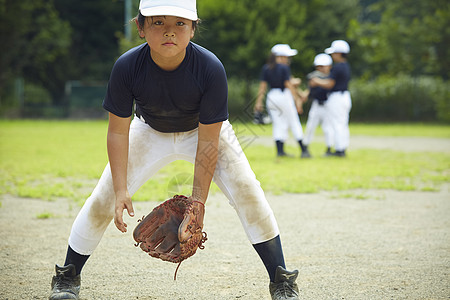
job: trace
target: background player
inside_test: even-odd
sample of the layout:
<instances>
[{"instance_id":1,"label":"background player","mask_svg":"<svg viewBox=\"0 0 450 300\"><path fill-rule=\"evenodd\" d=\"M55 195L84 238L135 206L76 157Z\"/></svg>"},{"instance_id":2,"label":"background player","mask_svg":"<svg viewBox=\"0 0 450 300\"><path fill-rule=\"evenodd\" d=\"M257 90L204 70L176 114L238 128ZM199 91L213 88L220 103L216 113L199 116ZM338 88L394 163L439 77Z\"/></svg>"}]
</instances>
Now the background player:
<instances>
[{"instance_id":1,"label":"background player","mask_svg":"<svg viewBox=\"0 0 450 300\"><path fill-rule=\"evenodd\" d=\"M291 49L289 45L285 44L278 44L272 47L268 63L263 66L261 74L260 84L254 110L263 112L263 100L267 91L267 98L266 103L268 111L272 120L273 136L276 145L278 157L287 156L284 150L284 144L287 139L290 130L295 138L298 142L301 150L301 156L303 159L311 156L303 144L303 133L302 128L298 114L302 112L302 102L295 85L299 84L298 80L291 78L290 63L290 58L298 53L296 49Z\"/></svg>"},{"instance_id":2,"label":"background player","mask_svg":"<svg viewBox=\"0 0 450 300\"><path fill-rule=\"evenodd\" d=\"M308 147L312 140L316 129L320 124L325 137L325 142L327 147L325 155L331 155L331 148L333 144L333 137L332 130L326 108L329 90L323 88L319 86L316 86L302 92L303 102L306 102L308 98L312 100L311 106L308 115L306 126L304 142L305 147ZM331 57L327 54L321 53L314 58L314 65L316 70L307 75L307 79L310 80L315 77L323 79L328 78L333 62Z\"/></svg>"},{"instance_id":3,"label":"background player","mask_svg":"<svg viewBox=\"0 0 450 300\"><path fill-rule=\"evenodd\" d=\"M127 210L129 216L135 216L131 196L163 166L177 159L183 159L194 163L194 175L191 199L202 203L206 202L212 178L216 182L237 212L247 236L266 267L270 279L269 288L272 299L298 299L298 288L295 282L299 271L286 271L278 226L273 213L228 121L226 74L222 64L213 53L191 42L198 19L195 0L141 0L139 13L136 22L140 36L147 42L130 50L116 61L112 70L103 106L109 113L107 144L109 162L92 194L86 201L72 225L64 267L56 265L56 274L52 280L52 292L49 299L78 299L81 280L80 273L87 260L96 248L112 219L120 232L127 232L127 225L123 220L123 211ZM133 103L136 105L136 114L132 121Z\"/></svg>"},{"instance_id":4,"label":"background player","mask_svg":"<svg viewBox=\"0 0 450 300\"><path fill-rule=\"evenodd\" d=\"M339 157L346 157L346 149L348 148L350 135L348 126L349 120L349 115L352 105L350 93L348 90L348 86L351 76L351 72L350 67L347 61L347 56L350 51L350 46L345 40L334 40L329 48L325 49L325 53L330 54L334 62L329 78L325 79L317 78L317 77L310 80L310 86L313 87L319 86L331 90L327 102L327 115L330 116L330 121L333 129L335 140L335 155Z\"/></svg>"}]
</instances>

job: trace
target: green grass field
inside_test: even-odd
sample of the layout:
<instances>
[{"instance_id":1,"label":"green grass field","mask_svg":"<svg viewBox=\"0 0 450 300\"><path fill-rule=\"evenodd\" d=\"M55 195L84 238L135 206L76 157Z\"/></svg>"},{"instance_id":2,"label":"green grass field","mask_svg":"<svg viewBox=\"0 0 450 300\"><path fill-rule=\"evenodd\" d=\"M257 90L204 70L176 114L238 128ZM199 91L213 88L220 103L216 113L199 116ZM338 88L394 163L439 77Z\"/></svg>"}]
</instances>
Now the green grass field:
<instances>
[{"instance_id":1,"label":"green grass field","mask_svg":"<svg viewBox=\"0 0 450 300\"><path fill-rule=\"evenodd\" d=\"M107 162L106 141L107 121L9 121L1 120L0 125L0 193L17 196L53 200L63 197L70 198L79 203L83 203L94 187ZM284 193L315 193L321 191L341 191L351 195L353 190L364 189L384 189L438 191L442 184L449 181L450 155L446 153L404 152L373 150L352 150L350 159L323 158L319 157L310 160L288 159L276 162L273 148L259 145L250 145L244 149L252 167L266 192L277 194ZM133 200L163 200L176 192L189 194L193 168L190 163L179 161L165 167L136 193ZM395 136L413 136L450 138L450 126L415 124L351 124L351 135ZM234 124L238 136L252 134L271 136L271 127L251 124ZM212 193L217 192L218 188L213 184ZM312 144L311 148L324 146Z\"/></svg>"}]
</instances>

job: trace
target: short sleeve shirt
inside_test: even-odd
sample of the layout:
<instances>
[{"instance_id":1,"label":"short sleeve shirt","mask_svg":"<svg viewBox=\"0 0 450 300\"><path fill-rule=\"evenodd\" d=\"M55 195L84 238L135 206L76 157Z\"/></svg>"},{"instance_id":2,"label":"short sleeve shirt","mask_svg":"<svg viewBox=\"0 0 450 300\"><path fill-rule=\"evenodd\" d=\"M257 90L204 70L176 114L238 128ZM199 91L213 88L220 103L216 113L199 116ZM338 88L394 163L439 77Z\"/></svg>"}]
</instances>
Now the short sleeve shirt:
<instances>
[{"instance_id":1,"label":"short sleeve shirt","mask_svg":"<svg viewBox=\"0 0 450 300\"><path fill-rule=\"evenodd\" d=\"M284 90L285 86L284 84L286 80L290 80L291 74L289 66L281 64L277 64L271 69L267 64L263 66L260 77L261 81L266 81L271 89L275 88L279 88L283 90Z\"/></svg>"},{"instance_id":2,"label":"short sleeve shirt","mask_svg":"<svg viewBox=\"0 0 450 300\"><path fill-rule=\"evenodd\" d=\"M351 74L350 66L347 62L344 62L340 63L334 64L331 70L330 75L329 77L335 80L335 85L331 90L331 92L338 91L344 91L348 90L348 84L350 80Z\"/></svg>"},{"instance_id":3,"label":"short sleeve shirt","mask_svg":"<svg viewBox=\"0 0 450 300\"><path fill-rule=\"evenodd\" d=\"M309 96L310 98L319 100L319 103L323 103L327 100L328 96L329 90L321 87L319 86L315 86L317 87L309 87L310 91ZM329 78L327 77L329 76L317 70L307 74L307 79L309 80L315 77L317 77L323 79Z\"/></svg>"},{"instance_id":4,"label":"short sleeve shirt","mask_svg":"<svg viewBox=\"0 0 450 300\"><path fill-rule=\"evenodd\" d=\"M225 70L222 64L214 54L197 44L190 42L186 50L185 58L179 67L173 71L166 71L160 68L152 59L150 53L150 48L147 43L143 44L132 49L120 56L114 65L111 73L103 106L106 110L120 117L130 117L133 111L133 102L136 106L136 113L143 117L146 122L155 130L163 132L182 132L189 131L198 127L198 123L209 124L225 121L228 117L228 88Z\"/></svg>"}]
</instances>

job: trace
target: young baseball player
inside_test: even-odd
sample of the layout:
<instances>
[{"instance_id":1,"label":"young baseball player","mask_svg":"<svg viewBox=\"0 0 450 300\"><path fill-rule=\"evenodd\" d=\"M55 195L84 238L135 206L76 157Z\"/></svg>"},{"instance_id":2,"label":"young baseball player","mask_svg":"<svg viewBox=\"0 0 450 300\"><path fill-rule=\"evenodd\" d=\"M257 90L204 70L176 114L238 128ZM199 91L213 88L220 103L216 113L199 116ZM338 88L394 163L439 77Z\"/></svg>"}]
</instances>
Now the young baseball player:
<instances>
[{"instance_id":1,"label":"young baseball player","mask_svg":"<svg viewBox=\"0 0 450 300\"><path fill-rule=\"evenodd\" d=\"M313 99L311 105L308 115L308 119L306 125L304 144L306 149L311 142L314 136L315 130L318 125L321 125L325 138L325 142L327 147L325 155L331 155L331 148L333 144L332 137L332 131L326 109L329 90L323 88L319 86L316 87L312 87L302 93L302 97L306 98L304 102L309 98ZM307 75L307 79L310 80L315 77L323 79L328 78L332 65L332 59L328 54L322 53L317 55L314 59L315 70Z\"/></svg>"},{"instance_id":2,"label":"young baseball player","mask_svg":"<svg viewBox=\"0 0 450 300\"><path fill-rule=\"evenodd\" d=\"M310 86L313 87L319 86L330 90L330 93L328 97L326 109L333 129L335 141L335 156L342 157L346 157L346 150L349 145L349 139L350 135L348 126L349 120L349 114L352 106L351 97L348 88L351 75L350 65L347 61L347 56L350 51L350 46L345 40L336 40L332 42L331 47L325 49L325 53L330 54L333 60L334 64L331 70L329 78L325 79L317 78L310 79Z\"/></svg>"},{"instance_id":3,"label":"young baseball player","mask_svg":"<svg viewBox=\"0 0 450 300\"><path fill-rule=\"evenodd\" d=\"M261 188L239 144L228 118L227 103L227 81L224 67L214 54L191 41L198 20L195 0L141 0L136 23L140 35L147 42L128 51L117 60L112 70L103 106L110 113L107 140L109 162L92 194L86 201L75 220L70 234L64 266L55 265L56 274L53 278L50 299L78 299L80 290L80 274L85 263L96 248L112 219L119 232L127 232L127 225L122 218L125 209L130 216L135 216L131 196L163 166L178 159L188 160L195 164L191 199L205 204L212 179L219 186L237 212L247 236L266 267L270 279L269 288L272 299L298 299L298 288L295 282L299 272L286 270L277 222ZM133 119L133 105L135 105L135 114Z\"/></svg>"},{"instance_id":4,"label":"young baseball player","mask_svg":"<svg viewBox=\"0 0 450 300\"><path fill-rule=\"evenodd\" d=\"M295 81L291 78L290 63L290 57L294 56L299 52L286 44L278 44L272 47L268 63L264 65L262 69L259 89L254 109L256 111L263 111L263 100L268 89L266 100L267 109L272 120L273 136L276 145L278 157L288 156L284 150L284 144L288 137L289 129L298 142L301 150L301 158L307 158L311 156L303 144L303 133L302 128L298 114L302 112L302 102L295 86Z\"/></svg>"}]
</instances>

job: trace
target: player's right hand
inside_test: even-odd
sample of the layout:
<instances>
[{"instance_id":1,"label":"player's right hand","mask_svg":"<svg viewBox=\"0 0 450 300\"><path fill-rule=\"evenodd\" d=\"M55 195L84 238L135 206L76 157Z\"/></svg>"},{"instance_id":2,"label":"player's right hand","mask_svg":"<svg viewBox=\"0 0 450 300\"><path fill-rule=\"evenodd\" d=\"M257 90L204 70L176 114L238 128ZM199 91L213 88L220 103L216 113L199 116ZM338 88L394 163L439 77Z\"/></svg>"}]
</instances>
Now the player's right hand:
<instances>
[{"instance_id":1,"label":"player's right hand","mask_svg":"<svg viewBox=\"0 0 450 300\"><path fill-rule=\"evenodd\" d=\"M124 233L127 232L127 225L123 220L123 212L125 208L128 212L128 213L132 218L134 215L134 210L132 204L131 197L128 192L128 191L125 192L116 194L115 209L114 223L118 230Z\"/></svg>"}]
</instances>

